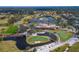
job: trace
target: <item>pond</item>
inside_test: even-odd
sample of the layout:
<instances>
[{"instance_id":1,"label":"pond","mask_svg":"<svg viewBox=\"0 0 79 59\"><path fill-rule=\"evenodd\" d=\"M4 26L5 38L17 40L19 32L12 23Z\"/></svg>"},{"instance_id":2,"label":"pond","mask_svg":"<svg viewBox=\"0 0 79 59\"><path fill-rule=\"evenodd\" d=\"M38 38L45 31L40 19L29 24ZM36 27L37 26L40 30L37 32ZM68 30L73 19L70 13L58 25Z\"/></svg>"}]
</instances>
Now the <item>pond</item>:
<instances>
[{"instance_id":1,"label":"pond","mask_svg":"<svg viewBox=\"0 0 79 59\"><path fill-rule=\"evenodd\" d=\"M17 49L18 48L21 50L25 49L29 46L26 41L26 36L22 35L24 36L12 37L8 37L4 38L4 41L9 40L17 41L16 42Z\"/></svg>"}]
</instances>

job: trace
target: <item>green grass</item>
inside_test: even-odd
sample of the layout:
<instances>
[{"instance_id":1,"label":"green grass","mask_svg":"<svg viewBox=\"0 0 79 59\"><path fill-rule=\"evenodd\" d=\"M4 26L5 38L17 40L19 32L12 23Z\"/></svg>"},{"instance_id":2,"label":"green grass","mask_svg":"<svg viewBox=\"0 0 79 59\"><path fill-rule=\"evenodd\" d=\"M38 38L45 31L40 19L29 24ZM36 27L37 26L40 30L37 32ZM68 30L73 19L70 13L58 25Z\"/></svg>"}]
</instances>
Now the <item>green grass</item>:
<instances>
[{"instance_id":1,"label":"green grass","mask_svg":"<svg viewBox=\"0 0 79 59\"><path fill-rule=\"evenodd\" d=\"M73 34L70 32L65 31L61 30L54 30L49 32L56 32L60 37L61 41L65 41L72 37Z\"/></svg>"},{"instance_id":2,"label":"green grass","mask_svg":"<svg viewBox=\"0 0 79 59\"><path fill-rule=\"evenodd\" d=\"M69 48L68 52L79 52L79 42L77 43L76 43Z\"/></svg>"},{"instance_id":3,"label":"green grass","mask_svg":"<svg viewBox=\"0 0 79 59\"><path fill-rule=\"evenodd\" d=\"M65 50L65 49L70 45L66 44L62 46L57 48L56 49L51 51L52 52L64 52Z\"/></svg>"},{"instance_id":4,"label":"green grass","mask_svg":"<svg viewBox=\"0 0 79 59\"><path fill-rule=\"evenodd\" d=\"M30 38L35 41L40 40L48 40L48 37L46 36L34 36Z\"/></svg>"},{"instance_id":5,"label":"green grass","mask_svg":"<svg viewBox=\"0 0 79 59\"><path fill-rule=\"evenodd\" d=\"M30 36L27 40L27 41L29 44L33 44L38 41L40 41L40 43L44 43L50 41L48 39L50 38L47 36Z\"/></svg>"},{"instance_id":6,"label":"green grass","mask_svg":"<svg viewBox=\"0 0 79 59\"><path fill-rule=\"evenodd\" d=\"M69 48L68 52L79 52L79 42L76 43L70 47L69 46L68 44L62 46L55 49L56 50L51 50L51 52L62 52L68 47Z\"/></svg>"},{"instance_id":7,"label":"green grass","mask_svg":"<svg viewBox=\"0 0 79 59\"><path fill-rule=\"evenodd\" d=\"M72 37L72 33L63 31L58 31L57 33L59 34L61 41L65 41Z\"/></svg>"},{"instance_id":8,"label":"green grass","mask_svg":"<svg viewBox=\"0 0 79 59\"><path fill-rule=\"evenodd\" d=\"M0 41L3 41L3 38L0 38Z\"/></svg>"},{"instance_id":9,"label":"green grass","mask_svg":"<svg viewBox=\"0 0 79 59\"><path fill-rule=\"evenodd\" d=\"M3 34L15 34L17 32L18 28L16 25L11 25L6 29L7 30L1 33Z\"/></svg>"}]
</instances>

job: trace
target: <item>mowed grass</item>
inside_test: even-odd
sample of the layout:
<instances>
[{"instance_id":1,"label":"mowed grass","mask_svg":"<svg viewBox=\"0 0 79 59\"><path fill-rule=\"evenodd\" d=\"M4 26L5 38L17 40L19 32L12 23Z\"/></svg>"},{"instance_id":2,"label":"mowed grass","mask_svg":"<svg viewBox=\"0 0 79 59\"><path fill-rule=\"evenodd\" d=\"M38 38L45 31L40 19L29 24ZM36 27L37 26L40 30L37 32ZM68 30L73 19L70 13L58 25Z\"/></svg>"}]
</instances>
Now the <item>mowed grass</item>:
<instances>
[{"instance_id":1,"label":"mowed grass","mask_svg":"<svg viewBox=\"0 0 79 59\"><path fill-rule=\"evenodd\" d=\"M35 42L44 43L49 41L49 37L47 36L30 36L27 40L28 43L31 44L35 44Z\"/></svg>"},{"instance_id":2,"label":"mowed grass","mask_svg":"<svg viewBox=\"0 0 79 59\"><path fill-rule=\"evenodd\" d=\"M72 37L72 33L71 32L61 31L56 32L59 34L61 41L65 41Z\"/></svg>"},{"instance_id":3,"label":"mowed grass","mask_svg":"<svg viewBox=\"0 0 79 59\"><path fill-rule=\"evenodd\" d=\"M66 52L79 52L79 42L75 43L74 45L70 46L67 44L64 45L59 47L54 50L51 50L51 52L64 52L67 47L70 49Z\"/></svg>"},{"instance_id":4,"label":"mowed grass","mask_svg":"<svg viewBox=\"0 0 79 59\"><path fill-rule=\"evenodd\" d=\"M16 46L16 42L14 41L0 41L0 52L19 52L20 51Z\"/></svg>"},{"instance_id":5,"label":"mowed grass","mask_svg":"<svg viewBox=\"0 0 79 59\"><path fill-rule=\"evenodd\" d=\"M64 52L65 50L69 45L67 44L64 45L59 47L54 50L51 50L51 52Z\"/></svg>"},{"instance_id":6,"label":"mowed grass","mask_svg":"<svg viewBox=\"0 0 79 59\"><path fill-rule=\"evenodd\" d=\"M68 52L79 52L79 42L77 43L76 43L69 48Z\"/></svg>"},{"instance_id":7,"label":"mowed grass","mask_svg":"<svg viewBox=\"0 0 79 59\"><path fill-rule=\"evenodd\" d=\"M4 32L3 30L2 34L13 34L17 33L18 27L15 25L11 25L9 26L8 27Z\"/></svg>"},{"instance_id":8,"label":"mowed grass","mask_svg":"<svg viewBox=\"0 0 79 59\"><path fill-rule=\"evenodd\" d=\"M51 32L56 32L59 36L61 40L61 41L65 41L72 37L73 33L61 30L54 30Z\"/></svg>"}]
</instances>

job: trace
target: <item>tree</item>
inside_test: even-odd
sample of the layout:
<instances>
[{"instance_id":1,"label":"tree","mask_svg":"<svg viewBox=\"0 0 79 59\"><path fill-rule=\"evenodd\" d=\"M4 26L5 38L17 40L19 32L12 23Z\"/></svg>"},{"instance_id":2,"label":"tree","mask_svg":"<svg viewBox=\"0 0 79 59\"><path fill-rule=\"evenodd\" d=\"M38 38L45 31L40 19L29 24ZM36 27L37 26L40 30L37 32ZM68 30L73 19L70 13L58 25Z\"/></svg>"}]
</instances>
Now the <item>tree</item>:
<instances>
[{"instance_id":1,"label":"tree","mask_svg":"<svg viewBox=\"0 0 79 59\"><path fill-rule=\"evenodd\" d=\"M59 22L59 25L63 27L66 27L68 24L67 20L63 19L62 21L62 18Z\"/></svg>"}]
</instances>

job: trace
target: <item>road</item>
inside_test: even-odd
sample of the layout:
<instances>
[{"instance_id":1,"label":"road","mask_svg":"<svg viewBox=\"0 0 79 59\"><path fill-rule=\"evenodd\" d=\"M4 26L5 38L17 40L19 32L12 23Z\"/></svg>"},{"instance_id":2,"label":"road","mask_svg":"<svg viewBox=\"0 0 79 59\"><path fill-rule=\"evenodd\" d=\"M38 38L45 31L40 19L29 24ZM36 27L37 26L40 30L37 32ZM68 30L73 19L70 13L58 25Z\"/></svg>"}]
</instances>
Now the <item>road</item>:
<instances>
[{"instance_id":1,"label":"road","mask_svg":"<svg viewBox=\"0 0 79 59\"><path fill-rule=\"evenodd\" d=\"M71 46L77 42L79 42L79 39L75 37L73 37L68 40L69 41L63 42L55 42L41 46L37 47L36 46L37 52L48 52L57 48L66 44L70 44L68 45Z\"/></svg>"},{"instance_id":2,"label":"road","mask_svg":"<svg viewBox=\"0 0 79 59\"><path fill-rule=\"evenodd\" d=\"M27 35L27 32L23 32L25 33L19 33L13 34L7 35L9 34L0 34L0 38L8 37L12 37L24 35Z\"/></svg>"}]
</instances>

